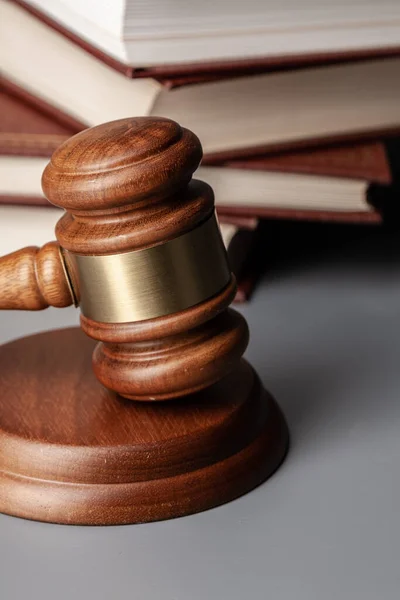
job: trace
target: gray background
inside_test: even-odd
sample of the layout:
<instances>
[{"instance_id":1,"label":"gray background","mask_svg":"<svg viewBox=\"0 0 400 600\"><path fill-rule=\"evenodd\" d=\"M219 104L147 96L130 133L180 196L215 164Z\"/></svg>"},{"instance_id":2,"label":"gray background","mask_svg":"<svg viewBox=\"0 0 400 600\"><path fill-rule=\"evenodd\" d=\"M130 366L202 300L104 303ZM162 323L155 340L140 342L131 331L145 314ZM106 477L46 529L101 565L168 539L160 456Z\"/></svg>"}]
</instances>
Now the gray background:
<instances>
[{"instance_id":1,"label":"gray background","mask_svg":"<svg viewBox=\"0 0 400 600\"><path fill-rule=\"evenodd\" d=\"M279 263L271 260L261 284L251 303L241 309L248 319L253 337L247 354L269 389L276 395L287 417L291 433L291 450L282 468L264 485L232 503L204 513L172 521L135 526L88 528L47 525L0 515L0 597L5 600L26 598L46 600L132 598L155 600L255 599L338 600L398 600L400 593L400 469L399 465L400 443L400 245L397 234L374 229L324 228L281 226L273 245L274 254L284 257ZM6 340L31 332L77 323L77 314L73 309L32 314L4 313L0 315L1 339ZM272 247L265 248L267 258Z\"/></svg>"}]
</instances>

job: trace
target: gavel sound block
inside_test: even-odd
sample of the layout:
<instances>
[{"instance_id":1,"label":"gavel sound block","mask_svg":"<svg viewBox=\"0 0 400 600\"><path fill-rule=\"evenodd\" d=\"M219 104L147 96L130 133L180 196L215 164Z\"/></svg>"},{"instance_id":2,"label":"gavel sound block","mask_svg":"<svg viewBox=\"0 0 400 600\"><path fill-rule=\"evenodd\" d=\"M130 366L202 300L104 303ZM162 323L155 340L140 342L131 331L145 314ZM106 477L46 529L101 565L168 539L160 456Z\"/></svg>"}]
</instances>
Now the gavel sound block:
<instances>
[{"instance_id":1,"label":"gavel sound block","mask_svg":"<svg viewBox=\"0 0 400 600\"><path fill-rule=\"evenodd\" d=\"M201 145L195 135L172 121L160 118L123 119L90 129L71 138L55 152L43 175L43 190L51 202L67 210L56 226L57 242L51 242L40 249L29 247L0 259L0 309L36 310L73 304L81 307L81 328L60 330L24 338L0 347L0 511L20 517L67 524L116 524L152 521L185 515L220 505L252 489L272 474L284 458L288 442L287 426L278 407L242 355L248 343L248 327L242 316L229 307L236 291L215 217L213 192L207 184L190 179L202 157Z\"/></svg>"}]
</instances>

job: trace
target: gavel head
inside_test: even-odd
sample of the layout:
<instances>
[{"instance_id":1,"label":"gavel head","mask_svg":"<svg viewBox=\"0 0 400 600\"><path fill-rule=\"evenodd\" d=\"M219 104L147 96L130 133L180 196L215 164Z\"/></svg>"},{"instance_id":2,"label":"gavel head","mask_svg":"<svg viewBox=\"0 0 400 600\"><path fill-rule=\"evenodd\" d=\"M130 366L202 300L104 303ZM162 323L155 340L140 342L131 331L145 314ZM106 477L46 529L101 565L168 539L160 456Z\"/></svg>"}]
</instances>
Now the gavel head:
<instances>
[{"instance_id":1,"label":"gavel head","mask_svg":"<svg viewBox=\"0 0 400 600\"><path fill-rule=\"evenodd\" d=\"M67 210L56 226L56 235L63 252L67 272L77 303L81 308L81 325L86 333L101 342L95 350L93 364L98 379L108 388L128 398L142 400L164 400L192 393L210 385L228 374L240 361L248 340L247 324L240 315L228 307L235 293L235 281L229 270L227 258L215 216L213 191L206 183L190 179L202 157L201 145L196 136L169 119L144 117L120 120L89 129L71 138L55 152L43 175L43 189L50 202Z\"/></svg>"}]
</instances>

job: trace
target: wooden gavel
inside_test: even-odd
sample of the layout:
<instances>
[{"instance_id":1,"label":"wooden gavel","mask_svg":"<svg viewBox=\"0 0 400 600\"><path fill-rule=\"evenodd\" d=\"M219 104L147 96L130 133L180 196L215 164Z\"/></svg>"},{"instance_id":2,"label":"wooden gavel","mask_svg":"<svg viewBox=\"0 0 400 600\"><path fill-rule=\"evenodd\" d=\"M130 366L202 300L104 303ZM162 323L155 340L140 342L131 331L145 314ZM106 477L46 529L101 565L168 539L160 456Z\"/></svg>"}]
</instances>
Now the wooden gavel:
<instances>
[{"instance_id":1,"label":"wooden gavel","mask_svg":"<svg viewBox=\"0 0 400 600\"><path fill-rule=\"evenodd\" d=\"M56 150L42 177L43 189L50 202L67 210L56 225L56 241L39 248L28 247L0 259L0 309L40 310L49 307L80 306L82 331L100 343L95 346L76 329L38 334L0 347L0 511L22 517L67 524L113 524L142 522L181 516L216 506L247 492L267 478L279 465L287 451L288 435L283 415L248 363L242 357L248 342L248 327L243 317L229 306L235 294L235 278L231 274L215 214L213 192L207 184L191 179L203 155L198 137L168 118L131 118L95 127L73 137ZM88 364L92 350L95 379Z\"/></svg>"},{"instance_id":2,"label":"wooden gavel","mask_svg":"<svg viewBox=\"0 0 400 600\"><path fill-rule=\"evenodd\" d=\"M81 327L88 335L101 342L94 353L93 363L96 376L107 387L128 398L139 400L161 400L185 395L208 386L235 368L248 343L247 325L241 315L228 307L235 294L235 281L229 270L226 254L215 217L213 192L206 183L190 180L202 157L201 143L194 134L170 120L161 118L139 118L122 120L92 128L73 137L55 152L43 175L43 189L49 201L67 210L56 226L57 242L50 242L40 249L28 247L0 259L0 309L40 310L49 306L64 307L73 304L82 306Z\"/></svg>"}]
</instances>

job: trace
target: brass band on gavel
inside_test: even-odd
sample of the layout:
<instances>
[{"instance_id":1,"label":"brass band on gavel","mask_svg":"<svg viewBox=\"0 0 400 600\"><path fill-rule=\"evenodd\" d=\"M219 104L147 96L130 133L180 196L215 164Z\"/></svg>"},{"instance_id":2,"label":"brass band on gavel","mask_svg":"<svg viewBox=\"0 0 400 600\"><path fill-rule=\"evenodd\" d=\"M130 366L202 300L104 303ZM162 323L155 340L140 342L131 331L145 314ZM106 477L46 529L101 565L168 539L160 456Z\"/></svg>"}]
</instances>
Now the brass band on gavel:
<instances>
[{"instance_id":1,"label":"brass band on gavel","mask_svg":"<svg viewBox=\"0 0 400 600\"><path fill-rule=\"evenodd\" d=\"M221 291L230 281L231 275L226 252L216 219L215 213L199 226L181 236L152 247L123 253L106 255L81 255L65 251L67 263L72 263L77 277L80 296L80 306L83 315L96 321L107 323L117 323L132 322L155 318L181 311L204 301Z\"/></svg>"}]
</instances>

